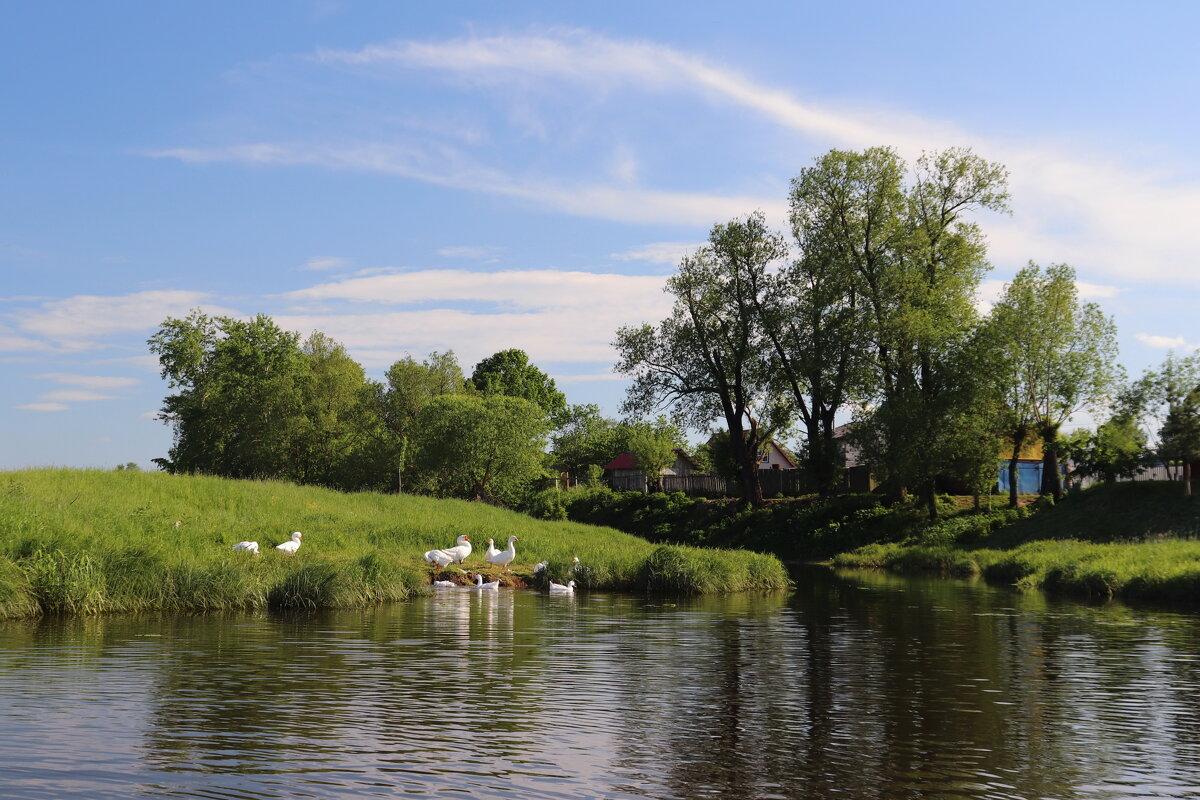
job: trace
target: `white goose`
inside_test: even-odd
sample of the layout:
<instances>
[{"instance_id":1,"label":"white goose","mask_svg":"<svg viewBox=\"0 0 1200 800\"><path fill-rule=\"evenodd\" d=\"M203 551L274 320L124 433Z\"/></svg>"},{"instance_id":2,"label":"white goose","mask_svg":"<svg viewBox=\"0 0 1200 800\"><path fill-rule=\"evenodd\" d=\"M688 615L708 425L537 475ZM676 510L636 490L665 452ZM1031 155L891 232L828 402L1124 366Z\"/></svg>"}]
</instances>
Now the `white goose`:
<instances>
[{"instance_id":1,"label":"white goose","mask_svg":"<svg viewBox=\"0 0 1200 800\"><path fill-rule=\"evenodd\" d=\"M468 536L461 535L456 538L456 546L444 549L427 551L424 555L424 560L431 563L436 563L443 567L454 562L462 563L473 551Z\"/></svg>"},{"instance_id":2,"label":"white goose","mask_svg":"<svg viewBox=\"0 0 1200 800\"><path fill-rule=\"evenodd\" d=\"M472 589L487 590L498 590L501 582L498 580L484 583L482 574L477 573L475 584L471 587Z\"/></svg>"},{"instance_id":3,"label":"white goose","mask_svg":"<svg viewBox=\"0 0 1200 800\"><path fill-rule=\"evenodd\" d=\"M495 547L493 538L487 540L488 544L484 556L485 560L490 562L491 558L502 551Z\"/></svg>"},{"instance_id":4,"label":"white goose","mask_svg":"<svg viewBox=\"0 0 1200 800\"><path fill-rule=\"evenodd\" d=\"M550 594L573 594L575 589L575 582L572 578L566 585L559 584L552 581L549 584L549 590Z\"/></svg>"},{"instance_id":5,"label":"white goose","mask_svg":"<svg viewBox=\"0 0 1200 800\"><path fill-rule=\"evenodd\" d=\"M295 554L301 546L302 533L298 531L291 533L291 540L275 546L275 549L290 554Z\"/></svg>"},{"instance_id":6,"label":"white goose","mask_svg":"<svg viewBox=\"0 0 1200 800\"><path fill-rule=\"evenodd\" d=\"M533 571L535 575L545 570L548 565L549 561L542 561L534 565Z\"/></svg>"},{"instance_id":7,"label":"white goose","mask_svg":"<svg viewBox=\"0 0 1200 800\"><path fill-rule=\"evenodd\" d=\"M432 585L436 588L452 588L456 586L455 582L448 580L435 580Z\"/></svg>"},{"instance_id":8,"label":"white goose","mask_svg":"<svg viewBox=\"0 0 1200 800\"><path fill-rule=\"evenodd\" d=\"M259 545L257 541L241 541L232 546L232 551L243 551L250 552L255 555L259 555Z\"/></svg>"},{"instance_id":9,"label":"white goose","mask_svg":"<svg viewBox=\"0 0 1200 800\"><path fill-rule=\"evenodd\" d=\"M491 564L502 567L507 571L509 565L515 558L516 554L515 543L519 538L515 535L511 535L508 539L507 549L500 551L486 559Z\"/></svg>"}]
</instances>

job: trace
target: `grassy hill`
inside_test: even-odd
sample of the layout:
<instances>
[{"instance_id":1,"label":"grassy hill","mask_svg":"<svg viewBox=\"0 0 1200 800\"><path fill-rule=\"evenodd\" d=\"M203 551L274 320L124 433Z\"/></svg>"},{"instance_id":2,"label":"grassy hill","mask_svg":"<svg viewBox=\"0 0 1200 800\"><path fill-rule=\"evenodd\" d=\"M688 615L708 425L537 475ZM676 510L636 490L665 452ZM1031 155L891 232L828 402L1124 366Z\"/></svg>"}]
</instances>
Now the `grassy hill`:
<instances>
[{"instance_id":1,"label":"grassy hill","mask_svg":"<svg viewBox=\"0 0 1200 800\"><path fill-rule=\"evenodd\" d=\"M427 587L434 572L420 560L425 550L452 545L457 535L467 533L476 547L465 568L493 574L480 555L490 536L502 548L510 534L519 536L514 572L532 580L532 564L548 559L550 577L565 578L573 555L582 561L574 576L583 588L664 591L691 593L783 588L787 583L786 571L776 558L747 552L659 546L613 529L566 522L549 522L478 503L370 493L351 494L290 484L149 473L56 469L0 472L0 617L161 609L199 610L355 606L405 599ZM304 532L303 545L294 557L272 550L295 530ZM229 549L240 540L258 540L263 552L257 557ZM446 577L464 578L452 570Z\"/></svg>"}]
</instances>

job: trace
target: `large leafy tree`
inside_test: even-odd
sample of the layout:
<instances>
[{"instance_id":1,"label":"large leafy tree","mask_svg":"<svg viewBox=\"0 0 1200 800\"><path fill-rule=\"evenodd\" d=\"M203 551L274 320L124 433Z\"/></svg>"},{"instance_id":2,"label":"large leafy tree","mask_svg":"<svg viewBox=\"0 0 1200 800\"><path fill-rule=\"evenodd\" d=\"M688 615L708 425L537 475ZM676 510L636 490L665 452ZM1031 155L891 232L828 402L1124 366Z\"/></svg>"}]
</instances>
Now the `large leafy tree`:
<instances>
[{"instance_id":1,"label":"large leafy tree","mask_svg":"<svg viewBox=\"0 0 1200 800\"><path fill-rule=\"evenodd\" d=\"M1159 432L1160 452L1167 461L1175 461L1181 463L1186 494L1191 494L1191 463L1200 460L1200 385L1172 405Z\"/></svg>"},{"instance_id":2,"label":"large leafy tree","mask_svg":"<svg viewBox=\"0 0 1200 800\"><path fill-rule=\"evenodd\" d=\"M667 281L667 291L675 298L672 314L658 325L623 326L613 342L618 352L617 371L633 377L623 409L640 417L669 406L682 424L697 430L706 430L713 419L723 419L738 466L745 501L759 506L763 502L756 457L764 434L785 411L777 394L758 320L763 281L750 279L752 274L762 275L771 264L787 254L782 238L768 230L763 216L757 212L747 218L713 226L707 245L682 259L676 274Z\"/></svg>"},{"instance_id":3,"label":"large leafy tree","mask_svg":"<svg viewBox=\"0 0 1200 800\"><path fill-rule=\"evenodd\" d=\"M470 381L477 390L485 394L498 394L522 398L539 406L547 416L556 424L566 421L567 404L565 395L557 389L554 380L530 362L527 354L521 349L507 349L496 353L480 361L473 369Z\"/></svg>"},{"instance_id":4,"label":"large leafy tree","mask_svg":"<svg viewBox=\"0 0 1200 800\"><path fill-rule=\"evenodd\" d=\"M1011 430L1014 442L1010 476L1024 435L1032 428L1042 439L1044 459L1042 493L1061 498L1062 488L1058 465L1058 440L1061 426L1073 415L1086 409L1097 409L1107 400L1119 376L1115 325L1096 304L1080 301L1074 269L1066 264L1051 265L1044 270L1032 262L1016 276L991 312L1009 363Z\"/></svg>"},{"instance_id":5,"label":"large leafy tree","mask_svg":"<svg viewBox=\"0 0 1200 800\"><path fill-rule=\"evenodd\" d=\"M961 371L977 317L974 307L975 291L987 267L985 241L971 215L980 210L1005 211L1008 200L1005 169L958 147L921 156L906 184L907 166L891 148L871 148L862 152L830 151L799 179L806 198L813 198L825 223L820 229L823 246L853 277L857 302L862 304L875 399L874 410L856 426L866 450L878 455L878 467L896 490L918 487L931 516L936 517L935 480L954 461L971 414L974 392L962 384L973 377Z\"/></svg>"},{"instance_id":6,"label":"large leafy tree","mask_svg":"<svg viewBox=\"0 0 1200 800\"><path fill-rule=\"evenodd\" d=\"M414 464L432 490L439 494L496 503L511 502L537 478L544 475L543 456L550 425L540 407L524 399L500 395L444 395L433 399L421 409L414 435Z\"/></svg>"},{"instance_id":7,"label":"large leafy tree","mask_svg":"<svg viewBox=\"0 0 1200 800\"><path fill-rule=\"evenodd\" d=\"M1155 439L1153 448L1160 461L1170 470L1174 471L1178 457L1177 452L1168 440L1164 440L1161 434L1172 411L1183 407L1193 390L1200 386L1200 351L1188 355L1180 356L1171 351L1159 367L1146 370L1142 377L1131 384L1126 393L1126 400L1134 406L1141 423Z\"/></svg>"},{"instance_id":8,"label":"large leafy tree","mask_svg":"<svg viewBox=\"0 0 1200 800\"><path fill-rule=\"evenodd\" d=\"M868 388L867 357L869 343L858 275L853 261L845 257L838 234L849 209L848 186L840 172L845 163L829 156L815 167L805 169L792 181L790 219L799 257L776 273L764 273L765 290L754 297L761 298L759 314L764 336L772 349L775 359L771 368L783 391L790 393L805 434L804 457L814 485L823 496L833 494L838 483L838 447L834 437L837 415L847 402L865 396ZM869 215L876 211L868 207L858 210Z\"/></svg>"},{"instance_id":9,"label":"large leafy tree","mask_svg":"<svg viewBox=\"0 0 1200 800\"><path fill-rule=\"evenodd\" d=\"M301 392L305 422L297 447L298 455L292 469L296 479L304 483L317 483L347 489L361 488L372 483L372 476L361 469L360 452L366 443L361 435L365 425L371 425L375 420L365 403L367 386L363 368L346 353L345 347L323 333L313 332L300 347L308 367L308 376Z\"/></svg>"},{"instance_id":10,"label":"large leafy tree","mask_svg":"<svg viewBox=\"0 0 1200 800\"><path fill-rule=\"evenodd\" d=\"M381 382L369 381L366 390L372 413L363 419L365 441L360 457L377 481L385 476L384 484L398 488L402 487L406 459L421 410L434 399L442 396L474 392L473 387L465 377L453 351L443 353L435 351L421 362L408 355L392 364Z\"/></svg>"},{"instance_id":11,"label":"large leafy tree","mask_svg":"<svg viewBox=\"0 0 1200 800\"><path fill-rule=\"evenodd\" d=\"M162 375L176 393L166 396L159 418L174 427L174 441L167 458L154 460L168 472L201 472L233 477L294 478L293 466L304 449L304 436L311 428L304 412L304 396L310 377L310 366L298 343L299 335L281 330L270 318L260 314L249 322L228 317L211 317L196 310L184 319L167 318L149 341L150 350L159 356Z\"/></svg>"}]
</instances>

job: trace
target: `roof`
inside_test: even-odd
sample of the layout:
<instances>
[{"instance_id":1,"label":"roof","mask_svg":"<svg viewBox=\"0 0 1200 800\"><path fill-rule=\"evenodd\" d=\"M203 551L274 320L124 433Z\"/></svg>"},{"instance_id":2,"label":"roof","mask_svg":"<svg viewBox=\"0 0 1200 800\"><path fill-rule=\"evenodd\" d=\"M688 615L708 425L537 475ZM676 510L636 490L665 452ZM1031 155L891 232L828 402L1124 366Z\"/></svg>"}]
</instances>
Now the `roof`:
<instances>
[{"instance_id":1,"label":"roof","mask_svg":"<svg viewBox=\"0 0 1200 800\"><path fill-rule=\"evenodd\" d=\"M771 440L767 443L776 450L792 468L797 468L797 465L788 453L781 448L774 440Z\"/></svg>"},{"instance_id":2,"label":"roof","mask_svg":"<svg viewBox=\"0 0 1200 800\"><path fill-rule=\"evenodd\" d=\"M615 458L602 468L606 470L625 469L637 469L636 460L631 452L626 451Z\"/></svg>"},{"instance_id":3,"label":"roof","mask_svg":"<svg viewBox=\"0 0 1200 800\"><path fill-rule=\"evenodd\" d=\"M606 470L635 470L639 468L631 451L626 451L615 458L602 468ZM678 460L682 460L688 464L694 469L699 468L695 461L684 450L676 448L674 452Z\"/></svg>"}]
</instances>

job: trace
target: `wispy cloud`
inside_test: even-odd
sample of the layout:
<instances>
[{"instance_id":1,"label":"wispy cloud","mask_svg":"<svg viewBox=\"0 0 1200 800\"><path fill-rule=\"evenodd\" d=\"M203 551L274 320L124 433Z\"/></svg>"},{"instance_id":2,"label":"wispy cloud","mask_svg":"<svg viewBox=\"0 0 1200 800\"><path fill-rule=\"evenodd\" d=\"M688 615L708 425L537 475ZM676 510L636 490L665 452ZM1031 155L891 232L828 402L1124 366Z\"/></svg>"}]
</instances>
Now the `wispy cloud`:
<instances>
[{"instance_id":1,"label":"wispy cloud","mask_svg":"<svg viewBox=\"0 0 1200 800\"><path fill-rule=\"evenodd\" d=\"M127 388L139 385L142 381L136 378L109 376L102 376L82 375L66 373L45 373L33 376L36 378L50 380L60 384L80 387L94 390Z\"/></svg>"},{"instance_id":2,"label":"wispy cloud","mask_svg":"<svg viewBox=\"0 0 1200 800\"><path fill-rule=\"evenodd\" d=\"M349 263L346 259L338 257L315 257L310 259L298 268L302 270L319 271L331 270L346 267Z\"/></svg>"},{"instance_id":3,"label":"wispy cloud","mask_svg":"<svg viewBox=\"0 0 1200 800\"><path fill-rule=\"evenodd\" d=\"M17 406L17 408L26 410L42 412L56 412L68 410L69 406L62 403L30 403Z\"/></svg>"},{"instance_id":4,"label":"wispy cloud","mask_svg":"<svg viewBox=\"0 0 1200 800\"><path fill-rule=\"evenodd\" d=\"M1177 336L1171 337L1140 332L1134 337L1140 342L1148 346L1159 349L1168 349L1172 350L1189 351L1200 348L1200 344L1194 344L1187 342L1183 336Z\"/></svg>"},{"instance_id":5,"label":"wispy cloud","mask_svg":"<svg viewBox=\"0 0 1200 800\"><path fill-rule=\"evenodd\" d=\"M686 255L693 252L704 244L701 242L655 242L620 253L614 253L609 256L613 259L620 261L643 261L654 264L675 265Z\"/></svg>"},{"instance_id":6,"label":"wispy cloud","mask_svg":"<svg viewBox=\"0 0 1200 800\"><path fill-rule=\"evenodd\" d=\"M79 351L101 346L106 337L134 332L151 331L168 317L183 317L193 308L203 306L212 296L206 292L179 290L137 292L119 296L78 295L45 303L39 307L16 314L16 321L21 331L41 338L43 349L49 348L48 342L64 351ZM218 314L234 314L238 313L216 306L208 305L205 310Z\"/></svg>"},{"instance_id":7,"label":"wispy cloud","mask_svg":"<svg viewBox=\"0 0 1200 800\"><path fill-rule=\"evenodd\" d=\"M441 248L436 251L437 254L446 258L461 259L473 259L477 260L482 259L491 258L500 252L501 248L494 246L476 246L464 245L462 246L449 246Z\"/></svg>"},{"instance_id":8,"label":"wispy cloud","mask_svg":"<svg viewBox=\"0 0 1200 800\"><path fill-rule=\"evenodd\" d=\"M664 276L640 276L555 270L514 270L491 273L462 270L425 270L335 281L287 294L285 298L322 308L275 316L279 323L292 330L322 330L342 342L368 367L383 367L405 354L454 349L466 365L507 346L524 349L537 361L576 363L611 363L613 333L620 325L663 318L670 310L670 300L663 292ZM451 308L402 308L439 304L462 306ZM366 310L362 307L398 306L384 311Z\"/></svg>"},{"instance_id":9,"label":"wispy cloud","mask_svg":"<svg viewBox=\"0 0 1200 800\"><path fill-rule=\"evenodd\" d=\"M116 399L115 396L84 389L63 389L48 392L41 394L39 400L57 403L91 402Z\"/></svg>"},{"instance_id":10,"label":"wispy cloud","mask_svg":"<svg viewBox=\"0 0 1200 800\"><path fill-rule=\"evenodd\" d=\"M335 146L298 142L276 142L205 148L172 148L147 153L150 157L171 158L197 164L225 162L281 166L312 166L330 169L382 173L454 188L510 197L569 214L640 224L668 224L709 225L716 220L728 219L760 208L774 219L783 220L787 205L773 197L662 190L595 183L566 183L524 175L520 179L493 168L481 166L445 147L426 148L365 142Z\"/></svg>"},{"instance_id":11,"label":"wispy cloud","mask_svg":"<svg viewBox=\"0 0 1200 800\"><path fill-rule=\"evenodd\" d=\"M469 37L437 41L394 41L349 51L323 50L316 55L321 62L375 70L435 70L483 85L559 82L610 92L619 88L644 92L692 92L714 101L748 110L816 142L856 148L888 143L910 158L927 149L966 144L1012 169L1014 217L988 224L995 258L1018 265L1028 259L1070 261L1087 269L1146 280L1200 282L1200 272L1194 269L1200 250L1190 228L1177 220L1200 217L1200 186L1179 179L1175 171L1130 165L1115 157L1031 141L1013 142L975 135L945 121L912 115L851 112L806 102L787 89L759 81L735 69L653 42L616 40L579 30L555 30L543 33L513 36ZM730 217L731 213L710 214L709 221ZM736 214L754 208L746 203Z\"/></svg>"}]
</instances>

